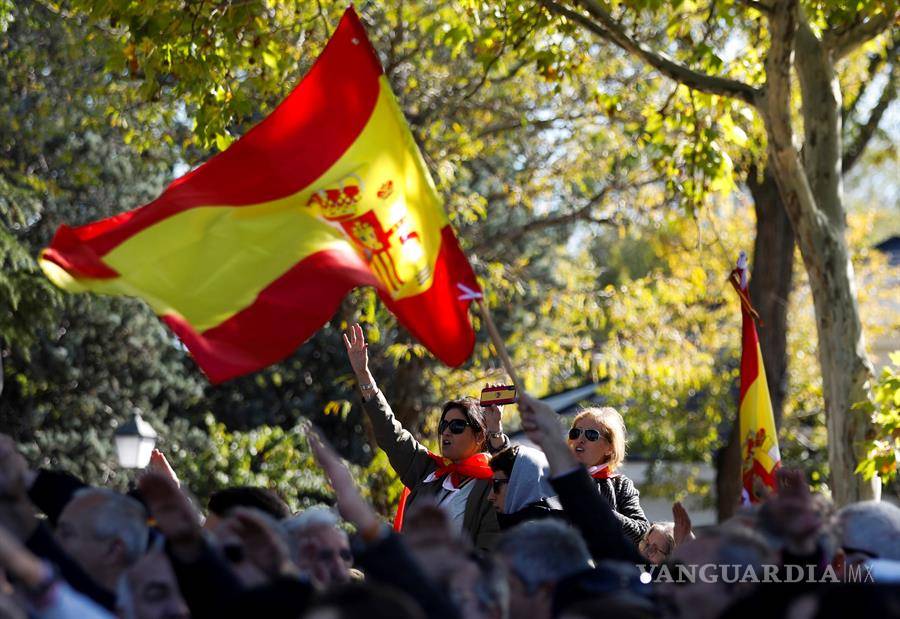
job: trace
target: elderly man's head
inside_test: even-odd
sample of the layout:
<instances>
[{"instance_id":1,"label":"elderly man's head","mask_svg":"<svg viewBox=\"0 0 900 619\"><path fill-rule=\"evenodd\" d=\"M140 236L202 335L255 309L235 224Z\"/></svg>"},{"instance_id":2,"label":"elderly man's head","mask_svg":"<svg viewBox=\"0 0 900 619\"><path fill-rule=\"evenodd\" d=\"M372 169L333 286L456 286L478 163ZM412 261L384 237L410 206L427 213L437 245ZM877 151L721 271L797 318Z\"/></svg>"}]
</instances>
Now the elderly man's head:
<instances>
[{"instance_id":1,"label":"elderly man's head","mask_svg":"<svg viewBox=\"0 0 900 619\"><path fill-rule=\"evenodd\" d=\"M848 505L837 511L835 532L838 546L834 561L835 570L838 575L843 575L848 567L860 564L871 559L884 559L900 561L900 508L887 502L866 501Z\"/></svg>"},{"instance_id":2,"label":"elderly man's head","mask_svg":"<svg viewBox=\"0 0 900 619\"><path fill-rule=\"evenodd\" d=\"M348 582L351 578L351 571L353 560L347 533L338 526L339 520L330 509L323 507L313 507L285 521L283 525L289 536L295 555L297 565L308 571L315 582L322 587L327 587Z\"/></svg>"},{"instance_id":3,"label":"elderly man's head","mask_svg":"<svg viewBox=\"0 0 900 619\"><path fill-rule=\"evenodd\" d=\"M165 554L159 550L154 550L144 556L120 577L117 592L117 603L119 618L124 619L190 619L190 612L180 592L174 572Z\"/></svg>"},{"instance_id":4,"label":"elderly man's head","mask_svg":"<svg viewBox=\"0 0 900 619\"><path fill-rule=\"evenodd\" d=\"M498 543L497 552L506 569L509 585L511 617L528 616L538 619L551 617L554 591L557 583L567 577L589 568L591 559L585 542L576 530L554 519L523 523L505 532Z\"/></svg>"},{"instance_id":5,"label":"elderly man's head","mask_svg":"<svg viewBox=\"0 0 900 619\"><path fill-rule=\"evenodd\" d=\"M697 538L677 547L672 556L676 566L682 564L689 568L695 566L702 576L694 581L680 582L674 567L671 576L677 584L664 584L661 588L661 594L667 598L679 617L694 617L698 619L712 619L719 616L729 606L742 597L750 593L756 585L751 578L734 582L735 578L723 578L727 574L718 570L723 569L738 570L742 576L750 569L756 576L756 583L763 579L766 566L776 565L776 555L763 537L755 531L736 525L723 525L715 528L698 531Z\"/></svg>"},{"instance_id":6,"label":"elderly man's head","mask_svg":"<svg viewBox=\"0 0 900 619\"><path fill-rule=\"evenodd\" d=\"M135 499L107 489L87 488L77 492L71 501L66 505L59 518L56 533L61 546L96 582L113 591L121 574L138 560L147 548L149 532L147 525L147 513L143 506Z\"/></svg>"}]
</instances>

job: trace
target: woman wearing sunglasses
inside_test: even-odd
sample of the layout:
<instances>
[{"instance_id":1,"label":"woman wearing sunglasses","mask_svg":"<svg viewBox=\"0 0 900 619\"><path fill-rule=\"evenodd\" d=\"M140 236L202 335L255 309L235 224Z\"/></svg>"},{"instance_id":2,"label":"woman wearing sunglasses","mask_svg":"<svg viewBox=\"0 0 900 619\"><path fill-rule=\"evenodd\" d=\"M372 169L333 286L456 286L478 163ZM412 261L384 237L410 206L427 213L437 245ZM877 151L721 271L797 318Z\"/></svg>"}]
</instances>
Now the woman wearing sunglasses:
<instances>
[{"instance_id":1,"label":"woman wearing sunglasses","mask_svg":"<svg viewBox=\"0 0 900 619\"><path fill-rule=\"evenodd\" d=\"M395 521L395 530L402 530L404 512L417 501L430 501L439 505L447 511L454 527L469 537L477 548L490 551L500 533L494 508L489 501L492 474L488 454L484 453L488 434L484 412L477 400L467 398L447 402L443 405L438 428L440 455L431 453L406 430L395 417L390 406L376 384L368 366L367 344L361 327L356 323L344 337L345 346L361 391L365 410L372 424L378 446L386 452L390 463L406 488Z\"/></svg>"},{"instance_id":2,"label":"woman wearing sunglasses","mask_svg":"<svg viewBox=\"0 0 900 619\"><path fill-rule=\"evenodd\" d=\"M597 484L600 493L611 506L627 537L637 545L651 526L640 505L638 491L628 477L615 472L624 460L626 444L624 422L620 413L611 407L585 409L577 415L568 436L568 443L577 460L584 465Z\"/></svg>"}]
</instances>

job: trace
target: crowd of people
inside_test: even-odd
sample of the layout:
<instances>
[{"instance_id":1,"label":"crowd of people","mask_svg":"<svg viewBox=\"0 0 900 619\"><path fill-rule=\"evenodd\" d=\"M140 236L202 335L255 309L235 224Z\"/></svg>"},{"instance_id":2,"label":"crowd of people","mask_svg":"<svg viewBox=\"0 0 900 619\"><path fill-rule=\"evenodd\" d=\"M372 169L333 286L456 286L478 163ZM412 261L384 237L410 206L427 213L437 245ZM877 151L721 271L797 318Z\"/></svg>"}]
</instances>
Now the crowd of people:
<instances>
[{"instance_id":1,"label":"crowd of people","mask_svg":"<svg viewBox=\"0 0 900 619\"><path fill-rule=\"evenodd\" d=\"M398 422L369 368L364 331L355 324L344 339L374 437L406 489L392 527L364 499L346 466L314 426L306 425L311 450L333 487L336 507L313 507L295 515L277 494L266 488L232 487L212 495L203 514L159 451L129 494L89 486L66 472L30 468L12 439L0 434L0 619L107 619L306 618L565 619L686 617L831 617L853 612L863 616L900 617L900 509L886 502L862 502L835 510L824 497L811 493L802 473L784 468L778 472L778 490L761 504L741 508L731 520L694 531L685 507L675 502L672 522L648 522L633 482L620 472L627 444L623 417L613 408L590 408L577 415L566 436L553 409L528 394L518 394L523 428L535 447L513 444L503 432L500 408L471 399L451 400L442 406L438 429L439 454L430 451Z\"/></svg>"}]
</instances>

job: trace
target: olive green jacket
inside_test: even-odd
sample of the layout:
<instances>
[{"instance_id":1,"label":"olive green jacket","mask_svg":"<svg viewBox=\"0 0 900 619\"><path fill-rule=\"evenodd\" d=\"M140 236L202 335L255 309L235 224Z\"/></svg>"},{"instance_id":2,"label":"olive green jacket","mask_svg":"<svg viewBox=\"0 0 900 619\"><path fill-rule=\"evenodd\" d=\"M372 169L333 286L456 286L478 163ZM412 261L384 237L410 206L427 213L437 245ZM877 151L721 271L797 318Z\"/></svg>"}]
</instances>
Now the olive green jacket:
<instances>
[{"instance_id":1,"label":"olive green jacket","mask_svg":"<svg viewBox=\"0 0 900 619\"><path fill-rule=\"evenodd\" d=\"M442 487L442 479L426 483L422 481L437 468L437 464L428 454L428 450L420 443L400 424L382 393L378 391L370 400L364 402L364 408L372 424L377 444L387 455L390 463L402 482L410 491L406 504L407 512L419 497L435 498ZM468 497L464 514L463 529L477 548L490 551L496 543L500 530L494 507L488 500L491 480L472 480L474 485Z\"/></svg>"}]
</instances>

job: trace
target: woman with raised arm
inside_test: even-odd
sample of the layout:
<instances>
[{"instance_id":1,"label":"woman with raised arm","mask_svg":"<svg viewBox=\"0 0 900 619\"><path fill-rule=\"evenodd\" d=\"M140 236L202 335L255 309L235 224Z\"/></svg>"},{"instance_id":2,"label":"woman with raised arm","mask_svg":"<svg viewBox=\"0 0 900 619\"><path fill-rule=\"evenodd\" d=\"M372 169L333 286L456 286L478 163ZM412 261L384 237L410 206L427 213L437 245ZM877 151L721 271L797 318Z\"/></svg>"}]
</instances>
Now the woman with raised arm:
<instances>
[{"instance_id":1,"label":"woman with raised arm","mask_svg":"<svg viewBox=\"0 0 900 619\"><path fill-rule=\"evenodd\" d=\"M343 337L350 362L359 383L365 410L372 424L378 446L385 451L392 466L409 492L399 510L395 528L402 530L402 512L417 500L430 500L446 509L454 526L469 537L477 548L491 550L500 531L495 511L488 498L491 488L492 472L486 452L488 435L485 414L478 401L470 398L448 401L443 405L438 428L441 455L432 454L406 430L395 417L389 404L377 386L368 366L367 344L361 327L356 323Z\"/></svg>"}]
</instances>

